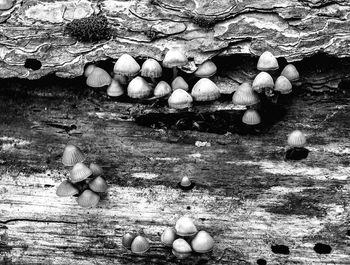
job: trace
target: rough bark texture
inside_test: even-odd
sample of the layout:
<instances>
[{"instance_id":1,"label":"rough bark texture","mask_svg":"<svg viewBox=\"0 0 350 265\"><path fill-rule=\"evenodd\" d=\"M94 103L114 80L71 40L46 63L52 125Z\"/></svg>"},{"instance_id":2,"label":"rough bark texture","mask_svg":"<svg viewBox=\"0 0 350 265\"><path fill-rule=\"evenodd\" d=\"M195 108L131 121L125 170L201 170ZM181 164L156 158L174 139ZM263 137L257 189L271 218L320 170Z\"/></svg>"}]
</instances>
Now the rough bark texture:
<instances>
[{"instance_id":1,"label":"rough bark texture","mask_svg":"<svg viewBox=\"0 0 350 265\"><path fill-rule=\"evenodd\" d=\"M258 136L218 135L186 131L182 132L158 130L138 126L131 122L132 114L145 107L137 104L120 103L109 100L103 91L93 91L82 87L83 79L73 81L59 80L51 77L43 80L27 82L15 80L4 81L0 102L1 151L0 156L0 263L21 265L42 264L75 264L79 265L102 264L257 264L257 259L264 259L269 264L349 264L350 241L349 206L350 187L349 178L349 120L349 89L331 96L300 95L295 96L286 116L267 133ZM88 156L88 162L95 161L103 166L110 189L97 208L87 210L79 207L74 198L58 198L55 193L57 186L68 176L68 169L61 164L61 156L64 146L69 142L78 144ZM160 234L166 227L173 226L177 219L184 214L192 215L198 227L211 233L215 240L214 251L208 255L194 255L180 262L160 242ZM283 161L287 134L295 128L302 129L308 136L307 148L311 151L307 159L297 162ZM134 255L121 247L121 237L125 232L143 230L151 242L151 250L143 256ZM193 191L183 192L177 188L177 183L184 174L190 176L197 184ZM317 254L313 248L318 242L332 247L331 254ZM195 147L196 140L209 142L211 146ZM289 254L279 253L288 250Z\"/></svg>"},{"instance_id":2,"label":"rough bark texture","mask_svg":"<svg viewBox=\"0 0 350 265\"><path fill-rule=\"evenodd\" d=\"M13 6L7 10L0 10L0 78L17 77L35 79L52 72L61 77L74 77L82 74L84 65L88 62L103 60L108 58L117 59L121 54L126 52L138 58L152 57L161 60L167 48L176 46L185 48L187 55L197 63L202 63L205 59L218 55L244 54L258 56L265 50L269 50L279 57L283 57L290 62L300 60L321 51L339 57L347 57L350 53L350 24L349 15L350 5L348 0L284 0L280 1L262 0L249 0L245 1L229 0L214 1L210 0L186 1L177 0L161 1L153 0L121 1L110 0L98 1L77 0L63 1L18 1L12 0ZM94 13L106 14L113 31L111 40L94 43L83 43L63 34L65 24L75 19L89 16ZM24 67L27 58L34 58L42 62L42 68L34 71Z\"/></svg>"}]
</instances>

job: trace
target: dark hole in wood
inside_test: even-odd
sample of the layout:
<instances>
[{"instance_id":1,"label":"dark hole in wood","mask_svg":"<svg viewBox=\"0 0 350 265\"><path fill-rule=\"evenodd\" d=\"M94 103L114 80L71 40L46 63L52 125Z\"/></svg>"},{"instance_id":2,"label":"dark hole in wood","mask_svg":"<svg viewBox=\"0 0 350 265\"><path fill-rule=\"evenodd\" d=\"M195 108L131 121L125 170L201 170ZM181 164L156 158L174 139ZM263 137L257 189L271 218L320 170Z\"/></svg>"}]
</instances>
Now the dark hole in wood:
<instances>
[{"instance_id":1,"label":"dark hole in wood","mask_svg":"<svg viewBox=\"0 0 350 265\"><path fill-rule=\"evenodd\" d=\"M42 65L40 61L36 59L27 58L25 62L24 67L27 68L34 70L38 70L40 69Z\"/></svg>"},{"instance_id":2,"label":"dark hole in wood","mask_svg":"<svg viewBox=\"0 0 350 265\"><path fill-rule=\"evenodd\" d=\"M272 245L271 248L272 252L276 254L281 254L288 255L290 254L289 247L284 245Z\"/></svg>"},{"instance_id":3,"label":"dark hole in wood","mask_svg":"<svg viewBox=\"0 0 350 265\"><path fill-rule=\"evenodd\" d=\"M267 263L268 262L264 259L258 259L257 262L258 265L266 265Z\"/></svg>"},{"instance_id":4,"label":"dark hole in wood","mask_svg":"<svg viewBox=\"0 0 350 265\"><path fill-rule=\"evenodd\" d=\"M309 151L308 149L301 147L295 147L291 148L286 151L285 158L287 160L301 160L307 158Z\"/></svg>"},{"instance_id":5,"label":"dark hole in wood","mask_svg":"<svg viewBox=\"0 0 350 265\"><path fill-rule=\"evenodd\" d=\"M329 245L321 243L316 243L318 244L315 244L314 248L313 248L316 253L321 254L327 254L331 253L332 248Z\"/></svg>"},{"instance_id":6,"label":"dark hole in wood","mask_svg":"<svg viewBox=\"0 0 350 265\"><path fill-rule=\"evenodd\" d=\"M189 206L187 206L187 210L191 210L191 207Z\"/></svg>"}]
</instances>

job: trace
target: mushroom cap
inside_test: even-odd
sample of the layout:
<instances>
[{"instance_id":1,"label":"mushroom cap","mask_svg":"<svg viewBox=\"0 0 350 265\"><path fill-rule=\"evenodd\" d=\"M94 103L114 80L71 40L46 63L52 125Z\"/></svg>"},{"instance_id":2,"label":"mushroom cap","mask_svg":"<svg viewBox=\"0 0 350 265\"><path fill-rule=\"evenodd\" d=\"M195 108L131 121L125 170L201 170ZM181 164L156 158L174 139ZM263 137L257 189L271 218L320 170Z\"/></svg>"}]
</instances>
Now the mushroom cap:
<instances>
[{"instance_id":1,"label":"mushroom cap","mask_svg":"<svg viewBox=\"0 0 350 265\"><path fill-rule=\"evenodd\" d=\"M259 114L256 110L252 109L247 109L249 110L246 110L242 118L242 122L248 125L256 125L261 123L261 119Z\"/></svg>"},{"instance_id":2,"label":"mushroom cap","mask_svg":"<svg viewBox=\"0 0 350 265\"><path fill-rule=\"evenodd\" d=\"M185 80L180 76L178 76L172 81L171 86L173 91L177 89L182 89L186 91L187 91L189 90L189 86Z\"/></svg>"},{"instance_id":3,"label":"mushroom cap","mask_svg":"<svg viewBox=\"0 0 350 265\"><path fill-rule=\"evenodd\" d=\"M289 134L288 139L288 145L292 147L303 147L306 143L306 138L304 134L299 130L294 130L293 132Z\"/></svg>"},{"instance_id":4,"label":"mushroom cap","mask_svg":"<svg viewBox=\"0 0 350 265\"><path fill-rule=\"evenodd\" d=\"M284 76L279 76L276 81L275 84L274 90L280 92L282 94L288 94L292 92L292 85L288 79Z\"/></svg>"},{"instance_id":5,"label":"mushroom cap","mask_svg":"<svg viewBox=\"0 0 350 265\"><path fill-rule=\"evenodd\" d=\"M257 93L261 93L264 88L269 88L273 89L274 85L274 83L273 79L269 73L265 72L260 72L255 78L252 85L253 90L257 92Z\"/></svg>"},{"instance_id":6,"label":"mushroom cap","mask_svg":"<svg viewBox=\"0 0 350 265\"><path fill-rule=\"evenodd\" d=\"M258 97L253 90L249 83L242 83L237 89L234 93L232 99L233 104L238 105L249 106L257 104L259 102L259 98Z\"/></svg>"},{"instance_id":7,"label":"mushroom cap","mask_svg":"<svg viewBox=\"0 0 350 265\"><path fill-rule=\"evenodd\" d=\"M257 65L257 69L261 71L268 71L277 70L279 67L278 62L274 55L270 52L269 51L265 51L259 58Z\"/></svg>"},{"instance_id":8,"label":"mushroom cap","mask_svg":"<svg viewBox=\"0 0 350 265\"><path fill-rule=\"evenodd\" d=\"M161 236L161 242L166 246L167 246L171 247L177 236L176 233L175 229L171 228L166 228L163 232Z\"/></svg>"},{"instance_id":9,"label":"mushroom cap","mask_svg":"<svg viewBox=\"0 0 350 265\"><path fill-rule=\"evenodd\" d=\"M192 251L192 249L188 242L182 238L175 239L172 245L173 249L174 250L178 253L191 253Z\"/></svg>"},{"instance_id":10,"label":"mushroom cap","mask_svg":"<svg viewBox=\"0 0 350 265\"><path fill-rule=\"evenodd\" d=\"M281 73L281 76L285 76L290 82L293 82L299 80L299 73L295 66L293 64L289 64L285 66Z\"/></svg>"},{"instance_id":11,"label":"mushroom cap","mask_svg":"<svg viewBox=\"0 0 350 265\"><path fill-rule=\"evenodd\" d=\"M90 189L95 192L107 192L105 191L109 188L108 187L107 183L103 177L99 176L88 183Z\"/></svg>"},{"instance_id":12,"label":"mushroom cap","mask_svg":"<svg viewBox=\"0 0 350 265\"><path fill-rule=\"evenodd\" d=\"M203 78L206 77L210 77L214 75L216 73L217 69L216 65L210 60L208 60L202 63L202 64L198 66L198 68L194 73L195 76Z\"/></svg>"},{"instance_id":13,"label":"mushroom cap","mask_svg":"<svg viewBox=\"0 0 350 265\"><path fill-rule=\"evenodd\" d=\"M176 89L176 90L172 92L171 96L169 97L168 102L169 107L176 109L182 109L186 108L191 107L193 100L190 94L188 94L185 90L181 89Z\"/></svg>"},{"instance_id":14,"label":"mushroom cap","mask_svg":"<svg viewBox=\"0 0 350 265\"><path fill-rule=\"evenodd\" d=\"M15 2L15 0L0 0L0 10L7 10L13 7L13 6Z\"/></svg>"},{"instance_id":15,"label":"mushroom cap","mask_svg":"<svg viewBox=\"0 0 350 265\"><path fill-rule=\"evenodd\" d=\"M176 233L181 236L191 236L197 233L198 230L197 229L192 219L186 216L183 216L176 222L175 227Z\"/></svg>"},{"instance_id":16,"label":"mushroom cap","mask_svg":"<svg viewBox=\"0 0 350 265\"><path fill-rule=\"evenodd\" d=\"M84 73L85 77L87 77L92 73L96 66L92 64L90 64L85 68Z\"/></svg>"},{"instance_id":17,"label":"mushroom cap","mask_svg":"<svg viewBox=\"0 0 350 265\"><path fill-rule=\"evenodd\" d=\"M72 144L68 144L65 148L62 157L62 163L67 166L74 166L76 163L81 162L85 160L85 157L81 150L76 146Z\"/></svg>"},{"instance_id":18,"label":"mushroom cap","mask_svg":"<svg viewBox=\"0 0 350 265\"><path fill-rule=\"evenodd\" d=\"M158 78L162 76L162 68L161 66L155 59L149 58L142 64L141 71L141 76L153 78Z\"/></svg>"},{"instance_id":19,"label":"mushroom cap","mask_svg":"<svg viewBox=\"0 0 350 265\"><path fill-rule=\"evenodd\" d=\"M132 248L131 247L131 245L133 241L136 237L138 235L131 233L127 233L123 235L122 240L122 246L128 249Z\"/></svg>"},{"instance_id":20,"label":"mushroom cap","mask_svg":"<svg viewBox=\"0 0 350 265\"><path fill-rule=\"evenodd\" d=\"M64 180L57 188L56 193L56 195L60 197L71 196L75 195L79 193L78 189L70 182L68 180Z\"/></svg>"},{"instance_id":21,"label":"mushroom cap","mask_svg":"<svg viewBox=\"0 0 350 265\"><path fill-rule=\"evenodd\" d=\"M78 204L82 207L86 207L90 208L91 207L95 207L98 203L100 199L100 196L93 192L94 191L89 190L85 190L77 199Z\"/></svg>"},{"instance_id":22,"label":"mushroom cap","mask_svg":"<svg viewBox=\"0 0 350 265\"><path fill-rule=\"evenodd\" d=\"M213 248L214 244L214 240L210 235L210 234L205 231L199 231L196 236L195 236L191 242L192 249L196 252L199 253L205 253L210 252Z\"/></svg>"},{"instance_id":23,"label":"mushroom cap","mask_svg":"<svg viewBox=\"0 0 350 265\"><path fill-rule=\"evenodd\" d=\"M164 67L168 68L179 67L186 65L188 62L188 60L185 54L179 49L169 49L164 58L162 63Z\"/></svg>"},{"instance_id":24,"label":"mushroom cap","mask_svg":"<svg viewBox=\"0 0 350 265\"><path fill-rule=\"evenodd\" d=\"M112 79L110 75L103 69L95 66L92 71L88 76L86 80L86 84L90 87L98 88L101 87L107 86L111 83Z\"/></svg>"},{"instance_id":25,"label":"mushroom cap","mask_svg":"<svg viewBox=\"0 0 350 265\"><path fill-rule=\"evenodd\" d=\"M107 91L107 95L111 97L118 97L124 94L124 90L120 83L117 80L113 79L112 78L111 84L108 86Z\"/></svg>"},{"instance_id":26,"label":"mushroom cap","mask_svg":"<svg viewBox=\"0 0 350 265\"><path fill-rule=\"evenodd\" d=\"M90 163L89 167L92 172L92 175L95 176L99 176L103 174L103 170L98 164L94 163Z\"/></svg>"},{"instance_id":27,"label":"mushroom cap","mask_svg":"<svg viewBox=\"0 0 350 265\"><path fill-rule=\"evenodd\" d=\"M207 78L201 78L194 86L192 89L191 95L195 101L208 101L215 100L219 98L221 94L219 89L215 84L214 82Z\"/></svg>"},{"instance_id":28,"label":"mushroom cap","mask_svg":"<svg viewBox=\"0 0 350 265\"><path fill-rule=\"evenodd\" d=\"M181 180L180 185L184 187L188 187L191 186L192 183L190 179L186 176L184 176Z\"/></svg>"},{"instance_id":29,"label":"mushroom cap","mask_svg":"<svg viewBox=\"0 0 350 265\"><path fill-rule=\"evenodd\" d=\"M130 76L134 76L138 74L140 70L140 66L133 57L128 54L123 54L116 62L113 70L115 74L119 75Z\"/></svg>"},{"instance_id":30,"label":"mushroom cap","mask_svg":"<svg viewBox=\"0 0 350 265\"><path fill-rule=\"evenodd\" d=\"M148 240L144 237L139 235L133 241L131 245L131 251L136 254L142 254L148 251L150 247Z\"/></svg>"},{"instance_id":31,"label":"mushroom cap","mask_svg":"<svg viewBox=\"0 0 350 265\"><path fill-rule=\"evenodd\" d=\"M86 179L90 176L92 175L92 171L86 165L81 162L76 163L70 172L70 179L72 183L74 183L82 181Z\"/></svg>"},{"instance_id":32,"label":"mushroom cap","mask_svg":"<svg viewBox=\"0 0 350 265\"><path fill-rule=\"evenodd\" d=\"M151 93L152 92L152 88L142 77L138 76L133 79L132 79L127 88L127 93L130 98L140 99L148 97Z\"/></svg>"},{"instance_id":33,"label":"mushroom cap","mask_svg":"<svg viewBox=\"0 0 350 265\"><path fill-rule=\"evenodd\" d=\"M154 96L159 97L167 96L167 95L171 94L172 90L170 85L166 82L164 81L160 81L156 86L153 93L154 93Z\"/></svg>"}]
</instances>

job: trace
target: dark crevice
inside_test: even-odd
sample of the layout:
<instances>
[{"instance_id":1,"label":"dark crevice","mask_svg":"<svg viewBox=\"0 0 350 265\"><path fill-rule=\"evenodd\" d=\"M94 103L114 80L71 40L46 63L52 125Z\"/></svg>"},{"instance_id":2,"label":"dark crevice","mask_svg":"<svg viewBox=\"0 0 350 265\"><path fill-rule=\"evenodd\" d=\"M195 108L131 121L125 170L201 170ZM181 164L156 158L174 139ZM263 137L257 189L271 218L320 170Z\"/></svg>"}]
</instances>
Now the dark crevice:
<instances>
[{"instance_id":1,"label":"dark crevice","mask_svg":"<svg viewBox=\"0 0 350 265\"><path fill-rule=\"evenodd\" d=\"M289 247L284 245L272 245L271 248L272 252L276 254L281 254L288 255L290 254Z\"/></svg>"},{"instance_id":2,"label":"dark crevice","mask_svg":"<svg viewBox=\"0 0 350 265\"><path fill-rule=\"evenodd\" d=\"M257 262L258 265L266 265L267 263L268 262L264 259L258 259Z\"/></svg>"},{"instance_id":3,"label":"dark crevice","mask_svg":"<svg viewBox=\"0 0 350 265\"><path fill-rule=\"evenodd\" d=\"M29 58L27 59L26 60L24 66L26 68L31 69L35 71L40 69L42 66L41 62L40 61L36 59Z\"/></svg>"},{"instance_id":4,"label":"dark crevice","mask_svg":"<svg viewBox=\"0 0 350 265\"><path fill-rule=\"evenodd\" d=\"M318 244L315 244L314 248L313 248L316 253L321 254L327 254L331 253L332 249L331 246L330 246L326 244L320 243L316 243Z\"/></svg>"},{"instance_id":5,"label":"dark crevice","mask_svg":"<svg viewBox=\"0 0 350 265\"><path fill-rule=\"evenodd\" d=\"M24 219L10 219L5 221L1 221L0 219L0 224L7 224L15 222L25 222L42 223L57 223L72 224L76 225L78 223L76 222L63 221L51 220L44 220L28 219L22 218Z\"/></svg>"}]
</instances>

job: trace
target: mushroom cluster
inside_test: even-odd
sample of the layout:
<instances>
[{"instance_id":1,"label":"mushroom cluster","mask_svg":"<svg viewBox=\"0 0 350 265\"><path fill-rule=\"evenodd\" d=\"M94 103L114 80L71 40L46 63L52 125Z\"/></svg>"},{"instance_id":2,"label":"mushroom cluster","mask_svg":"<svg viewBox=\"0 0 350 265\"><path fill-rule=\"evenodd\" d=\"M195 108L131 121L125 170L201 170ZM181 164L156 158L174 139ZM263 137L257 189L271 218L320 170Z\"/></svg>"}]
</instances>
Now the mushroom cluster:
<instances>
[{"instance_id":1,"label":"mushroom cluster","mask_svg":"<svg viewBox=\"0 0 350 265\"><path fill-rule=\"evenodd\" d=\"M172 247L172 252L177 258L182 259L190 256L192 252L201 253L207 253L213 250L214 244L214 240L210 234L204 230L198 231L196 226L191 218L186 216L182 216L182 217L178 219L175 225L175 228L166 228L163 232L161 236L161 242L167 247Z\"/></svg>"},{"instance_id":2,"label":"mushroom cluster","mask_svg":"<svg viewBox=\"0 0 350 265\"><path fill-rule=\"evenodd\" d=\"M171 48L166 53L161 66L159 62L151 58L145 60L141 67L133 57L128 54L123 54L115 63L113 69L113 77L111 77L107 71L95 65L91 64L85 68L84 74L87 78L85 83L90 87L96 88L107 87L107 95L110 97L118 97L125 95L132 99L140 100L147 99L166 99L170 108L175 109L185 109L191 107L193 102L210 101L217 100L220 96L219 88L209 78L216 73L217 68L211 60L206 61L197 67L193 75L199 79L197 83L190 89L189 85L183 77L178 75L178 69L188 64L188 60L184 52L180 49ZM160 80L165 79L162 66L165 68L171 68L173 73L171 80Z\"/></svg>"},{"instance_id":3,"label":"mushroom cluster","mask_svg":"<svg viewBox=\"0 0 350 265\"><path fill-rule=\"evenodd\" d=\"M68 180L64 180L57 188L56 193L59 197L73 196L77 197L77 203L82 207L95 207L100 200L100 194L106 192L108 187L107 183L102 176L103 172L102 168L98 165L94 163L90 163L89 167L82 162L85 161L86 157L78 147L72 144L68 144L65 148L62 157L62 163L66 166L71 167L69 178Z\"/></svg>"},{"instance_id":4,"label":"mushroom cluster","mask_svg":"<svg viewBox=\"0 0 350 265\"><path fill-rule=\"evenodd\" d=\"M149 250L150 249L150 245L146 237L142 235L139 235L135 233L127 233L123 235L122 240L122 246L127 249L132 251L135 254L143 254Z\"/></svg>"}]
</instances>

